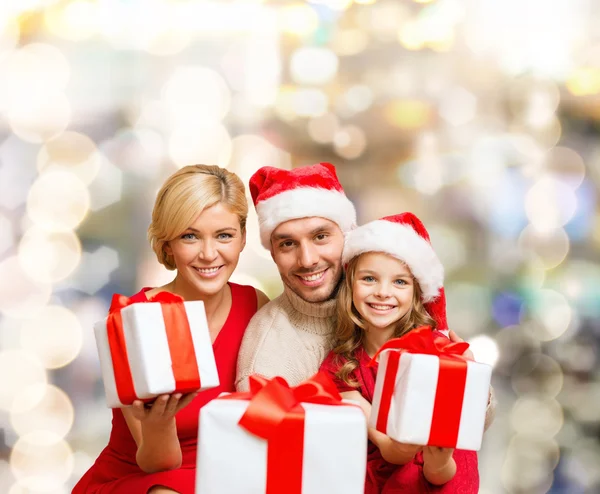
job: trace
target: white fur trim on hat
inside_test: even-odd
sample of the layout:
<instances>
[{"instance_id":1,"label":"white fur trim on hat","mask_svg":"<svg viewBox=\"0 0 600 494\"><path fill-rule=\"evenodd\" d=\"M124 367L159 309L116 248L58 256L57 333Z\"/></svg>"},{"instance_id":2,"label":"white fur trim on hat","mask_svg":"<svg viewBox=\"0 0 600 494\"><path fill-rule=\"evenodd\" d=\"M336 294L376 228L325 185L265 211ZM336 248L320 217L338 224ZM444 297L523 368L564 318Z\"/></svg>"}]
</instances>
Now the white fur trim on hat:
<instances>
[{"instance_id":1,"label":"white fur trim on hat","mask_svg":"<svg viewBox=\"0 0 600 494\"><path fill-rule=\"evenodd\" d=\"M343 254L343 264L347 264L351 259L363 253L370 252L382 252L393 256L405 262L418 282L423 293L422 298L424 302L428 302L436 298L443 285L444 270L442 265L429 242L422 237L410 226L383 220L376 220L359 227L347 234Z\"/></svg>"},{"instance_id":2,"label":"white fur trim on hat","mask_svg":"<svg viewBox=\"0 0 600 494\"><path fill-rule=\"evenodd\" d=\"M350 230L356 226L356 214L354 206L348 198L341 192L320 188L301 187L282 192L268 199L259 202L256 206L262 245L267 249L271 250L271 234L281 223L295 219L313 217L320 217L328 219L336 223L344 233Z\"/></svg>"}]
</instances>

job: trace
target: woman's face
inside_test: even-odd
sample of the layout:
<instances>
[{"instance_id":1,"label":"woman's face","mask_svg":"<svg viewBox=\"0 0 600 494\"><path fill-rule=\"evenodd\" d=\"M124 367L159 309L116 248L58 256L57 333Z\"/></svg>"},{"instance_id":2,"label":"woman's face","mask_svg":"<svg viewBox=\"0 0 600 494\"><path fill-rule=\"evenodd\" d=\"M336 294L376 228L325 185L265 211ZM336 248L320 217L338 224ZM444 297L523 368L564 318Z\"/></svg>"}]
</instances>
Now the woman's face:
<instances>
[{"instance_id":1,"label":"woman's face","mask_svg":"<svg viewBox=\"0 0 600 494\"><path fill-rule=\"evenodd\" d=\"M218 293L226 284L237 265L240 254L245 245L245 232L242 232L238 216L234 214L222 203L218 203L199 214L193 222L179 237L165 244L165 251L172 256L178 273L177 280L183 283L186 290L196 291L204 295L210 295Z\"/></svg>"}]
</instances>

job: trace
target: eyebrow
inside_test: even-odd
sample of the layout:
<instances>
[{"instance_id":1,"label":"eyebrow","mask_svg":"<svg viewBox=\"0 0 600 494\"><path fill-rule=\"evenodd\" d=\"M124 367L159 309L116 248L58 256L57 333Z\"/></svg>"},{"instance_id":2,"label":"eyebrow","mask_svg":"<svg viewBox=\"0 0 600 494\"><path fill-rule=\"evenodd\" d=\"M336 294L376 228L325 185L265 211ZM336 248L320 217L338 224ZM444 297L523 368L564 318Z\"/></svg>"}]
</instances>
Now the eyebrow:
<instances>
[{"instance_id":1,"label":"eyebrow","mask_svg":"<svg viewBox=\"0 0 600 494\"><path fill-rule=\"evenodd\" d=\"M316 235L317 233L326 232L330 231L330 227L327 225L320 225L307 233L310 235ZM293 238L293 234L284 232L277 234L273 235L273 240L277 241L280 240Z\"/></svg>"},{"instance_id":2,"label":"eyebrow","mask_svg":"<svg viewBox=\"0 0 600 494\"><path fill-rule=\"evenodd\" d=\"M396 278L412 278L411 274L407 272L397 274L392 277ZM377 272L370 270L366 269L362 269L357 271L357 274L378 274Z\"/></svg>"},{"instance_id":3,"label":"eyebrow","mask_svg":"<svg viewBox=\"0 0 600 494\"><path fill-rule=\"evenodd\" d=\"M233 227L226 227L224 228L219 229L214 233L220 233L228 231L233 231L237 232L237 228ZM200 231L192 227L189 227L185 230L187 231L191 231L196 233L200 233Z\"/></svg>"}]
</instances>

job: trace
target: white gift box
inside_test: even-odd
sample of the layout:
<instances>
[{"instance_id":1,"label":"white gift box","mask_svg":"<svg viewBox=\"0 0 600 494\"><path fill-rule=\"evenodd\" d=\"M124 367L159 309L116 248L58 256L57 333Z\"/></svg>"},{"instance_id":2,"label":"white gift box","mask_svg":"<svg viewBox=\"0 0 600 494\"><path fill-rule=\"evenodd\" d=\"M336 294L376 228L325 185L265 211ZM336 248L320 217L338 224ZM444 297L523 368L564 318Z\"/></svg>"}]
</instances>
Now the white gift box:
<instances>
[{"instance_id":1,"label":"white gift box","mask_svg":"<svg viewBox=\"0 0 600 494\"><path fill-rule=\"evenodd\" d=\"M247 408L250 401L233 399L215 399L200 410L196 490L198 494L232 493L261 494L266 493L267 473L267 441L252 434L237 424ZM302 472L302 494L363 494L366 474L367 440L366 419L358 406L333 406L301 403L305 410L304 441Z\"/></svg>"},{"instance_id":2,"label":"white gift box","mask_svg":"<svg viewBox=\"0 0 600 494\"><path fill-rule=\"evenodd\" d=\"M387 422L384 415L381 420L385 426L378 429L399 442L420 445L431 445L478 451L481 446L491 378L491 366L471 361L466 361L467 372L465 384L462 390L462 405L459 422L451 424L454 429L459 428L455 444L435 444L435 438L430 437L434 418L434 407L440 370L440 358L436 355L401 353L396 374L389 377L394 383L394 390L389 407ZM380 354L380 358L369 425L376 428L379 416L386 407L382 404L382 392L387 374L393 373L393 365L388 365L394 353L398 355L398 350L385 350ZM441 403L440 412L442 418L445 405Z\"/></svg>"},{"instance_id":3,"label":"white gift box","mask_svg":"<svg viewBox=\"0 0 600 494\"><path fill-rule=\"evenodd\" d=\"M161 303L155 302L143 302L126 306L120 311L128 361L136 397L140 399L152 398L162 394L177 392L169 343ZM200 390L219 386L219 379L203 302L199 301L183 302L189 324L191 338L201 384ZM108 318L95 324L94 330L100 362L107 403L108 407L114 408L128 406L120 402L107 329Z\"/></svg>"}]
</instances>

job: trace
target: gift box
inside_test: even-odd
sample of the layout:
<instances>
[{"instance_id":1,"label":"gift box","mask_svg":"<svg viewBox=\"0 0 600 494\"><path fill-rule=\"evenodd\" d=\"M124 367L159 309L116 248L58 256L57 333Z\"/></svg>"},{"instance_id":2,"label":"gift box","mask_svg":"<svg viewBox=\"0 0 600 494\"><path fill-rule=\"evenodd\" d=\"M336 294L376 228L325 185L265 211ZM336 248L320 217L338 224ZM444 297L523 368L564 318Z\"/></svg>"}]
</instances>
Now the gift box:
<instances>
[{"instance_id":1,"label":"gift box","mask_svg":"<svg viewBox=\"0 0 600 494\"><path fill-rule=\"evenodd\" d=\"M219 386L219 379L203 303L202 301L184 302L181 297L163 291L150 301L133 303L128 298L117 294L113 298L108 317L95 325L94 329L108 408L126 407L137 399L148 401L161 394L187 393Z\"/></svg>"},{"instance_id":2,"label":"gift box","mask_svg":"<svg viewBox=\"0 0 600 494\"><path fill-rule=\"evenodd\" d=\"M227 493L264 494L362 494L364 490L367 449L367 433L365 416L357 405L343 402L333 383L323 374L319 374L295 388L290 388L282 378L275 378L269 381L251 376L251 392L227 395L214 400L201 409L199 425L196 492L200 494Z\"/></svg>"},{"instance_id":3,"label":"gift box","mask_svg":"<svg viewBox=\"0 0 600 494\"><path fill-rule=\"evenodd\" d=\"M481 446L491 378L491 366L465 359L462 354L468 347L467 342L453 343L445 337L434 336L430 328L417 328L401 338L391 340L381 348L372 408L369 425L402 443L435 446L478 451Z\"/></svg>"}]
</instances>

